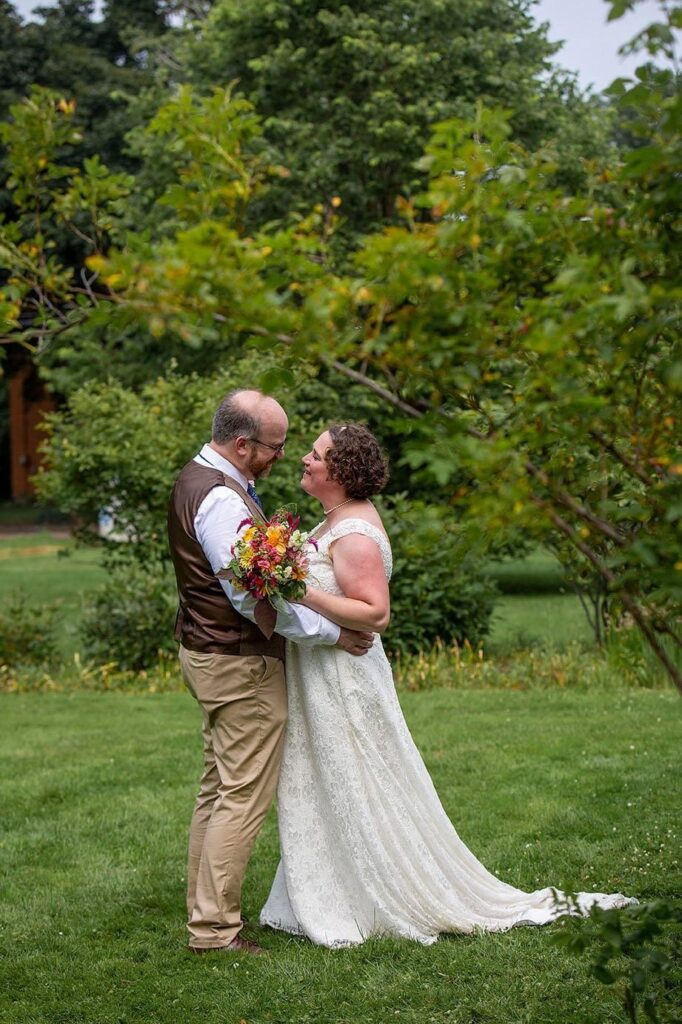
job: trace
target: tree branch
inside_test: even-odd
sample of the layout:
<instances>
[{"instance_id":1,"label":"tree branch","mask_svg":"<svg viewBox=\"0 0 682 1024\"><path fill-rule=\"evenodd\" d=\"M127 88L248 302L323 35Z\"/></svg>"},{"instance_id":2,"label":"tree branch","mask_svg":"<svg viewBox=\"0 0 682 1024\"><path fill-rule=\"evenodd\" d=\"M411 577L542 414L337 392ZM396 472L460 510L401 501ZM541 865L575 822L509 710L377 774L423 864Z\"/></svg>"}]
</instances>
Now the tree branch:
<instances>
[{"instance_id":1,"label":"tree branch","mask_svg":"<svg viewBox=\"0 0 682 1024\"><path fill-rule=\"evenodd\" d=\"M337 372L372 391L395 407L413 418L422 418L423 412L404 401L397 395L368 376L345 365L337 360L333 360L330 364ZM289 346L295 344L295 338L285 334L274 334L266 329L253 326L248 329L250 333L265 337L271 337L283 344Z\"/></svg>"},{"instance_id":2,"label":"tree branch","mask_svg":"<svg viewBox=\"0 0 682 1024\"><path fill-rule=\"evenodd\" d=\"M557 489L553 488L552 483L547 473L533 464L530 460L526 460L524 464L530 475L541 482L553 495L555 499L581 519L589 523L621 548L627 543L627 538L610 523L598 516L585 504L578 501L562 488Z\"/></svg>"},{"instance_id":3,"label":"tree branch","mask_svg":"<svg viewBox=\"0 0 682 1024\"><path fill-rule=\"evenodd\" d=\"M620 590L619 595L624 606L630 613L644 635L655 654L671 679L682 695L682 673L671 660L666 650L659 641L644 612L634 600L631 594L624 590ZM547 502L537 498L532 498L535 504L544 509L553 524L570 539L571 543L582 552L594 566L601 577L613 588L617 585L617 579L612 571L604 565L599 557L576 533L572 526L552 509L547 507Z\"/></svg>"},{"instance_id":4,"label":"tree branch","mask_svg":"<svg viewBox=\"0 0 682 1024\"><path fill-rule=\"evenodd\" d=\"M613 442L612 442L599 431L594 429L589 432L592 437L622 465L635 475L641 482L648 486L652 484L653 480L652 476L645 471L636 461L618 450ZM659 470L659 475L662 475Z\"/></svg>"}]
</instances>

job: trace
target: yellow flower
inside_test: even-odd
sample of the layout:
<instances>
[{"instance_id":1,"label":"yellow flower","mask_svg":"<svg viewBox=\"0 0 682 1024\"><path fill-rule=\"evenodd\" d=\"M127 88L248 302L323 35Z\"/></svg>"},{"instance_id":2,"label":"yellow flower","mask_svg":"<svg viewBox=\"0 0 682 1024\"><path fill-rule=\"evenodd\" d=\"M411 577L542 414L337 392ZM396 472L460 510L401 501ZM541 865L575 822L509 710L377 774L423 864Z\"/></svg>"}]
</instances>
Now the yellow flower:
<instances>
[{"instance_id":1,"label":"yellow flower","mask_svg":"<svg viewBox=\"0 0 682 1024\"><path fill-rule=\"evenodd\" d=\"M250 543L256 535L257 531L255 526L251 526L243 533L242 540L247 543Z\"/></svg>"},{"instance_id":2,"label":"yellow flower","mask_svg":"<svg viewBox=\"0 0 682 1024\"><path fill-rule=\"evenodd\" d=\"M280 526L276 525L268 527L266 534L267 542L272 545L279 554L283 554L286 550L286 545L284 538L283 532Z\"/></svg>"}]
</instances>

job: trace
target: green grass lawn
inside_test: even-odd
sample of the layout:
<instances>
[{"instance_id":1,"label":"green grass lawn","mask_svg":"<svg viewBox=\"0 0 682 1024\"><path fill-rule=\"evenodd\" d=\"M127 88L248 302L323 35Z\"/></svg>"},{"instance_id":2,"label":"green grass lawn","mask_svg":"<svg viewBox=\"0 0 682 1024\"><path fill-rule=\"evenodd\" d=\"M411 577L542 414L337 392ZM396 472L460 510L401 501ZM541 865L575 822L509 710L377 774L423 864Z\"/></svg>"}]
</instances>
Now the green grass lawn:
<instances>
[{"instance_id":1,"label":"green grass lawn","mask_svg":"<svg viewBox=\"0 0 682 1024\"><path fill-rule=\"evenodd\" d=\"M0 501L0 528L13 529L22 529L40 527L53 527L68 528L68 517L55 509L42 506L34 502L8 501Z\"/></svg>"},{"instance_id":2,"label":"green grass lawn","mask_svg":"<svg viewBox=\"0 0 682 1024\"><path fill-rule=\"evenodd\" d=\"M540 645L546 648L563 649L570 643L575 641L586 646L594 645L593 635L578 599L574 594L548 593L543 595L505 594L496 602L492 617L490 634L484 646L492 655Z\"/></svg>"},{"instance_id":3,"label":"green grass lawn","mask_svg":"<svg viewBox=\"0 0 682 1024\"><path fill-rule=\"evenodd\" d=\"M564 572L561 565L551 552L544 548L537 548L525 556L498 563L493 563L490 568L491 574L498 584L501 591L508 594L515 593L530 594L555 593L563 589L568 589L564 581Z\"/></svg>"},{"instance_id":4,"label":"green grass lawn","mask_svg":"<svg viewBox=\"0 0 682 1024\"><path fill-rule=\"evenodd\" d=\"M615 1022L624 1019L615 994L588 977L583 960L570 958L550 942L556 926L479 937L445 937L430 949L405 941L374 940L355 950L330 951L272 932L253 929L272 956L255 960L230 954L195 957L186 952L183 912L186 831L200 766L199 714L187 695L25 694L0 697L3 742L0 754L0 886L0 1020L5 1024L241 1024L340 1024L404 1022L411 1024L541 1024L545 1022ZM462 837L489 867L510 883L530 890L549 883L574 889L618 890L644 898L680 893L680 697L673 692L625 689L608 693L564 691L438 691L401 695L407 718L448 811ZM244 914L255 922L277 863L276 820L272 813L256 846L244 891Z\"/></svg>"},{"instance_id":5,"label":"green grass lawn","mask_svg":"<svg viewBox=\"0 0 682 1024\"><path fill-rule=\"evenodd\" d=\"M33 601L52 601L61 600L69 604L75 604L84 592L95 587L107 577L101 565L99 551L93 549L77 548L71 538L55 536L47 531L0 539L0 578L4 592L17 588L24 589Z\"/></svg>"},{"instance_id":6,"label":"green grass lawn","mask_svg":"<svg viewBox=\"0 0 682 1024\"><path fill-rule=\"evenodd\" d=\"M69 538L55 536L47 531L0 538L0 593L3 597L17 591L24 593L31 603L44 603L59 602L59 627L60 648L63 655L68 658L79 648L78 627L86 595L106 579L106 574L100 563L100 552L92 549L77 548Z\"/></svg>"},{"instance_id":7,"label":"green grass lawn","mask_svg":"<svg viewBox=\"0 0 682 1024\"><path fill-rule=\"evenodd\" d=\"M490 571L502 594L496 603L492 618L490 634L485 645L486 649L495 654L538 645L558 650L575 641L585 645L594 645L594 638L578 598L564 583L562 567L552 554L541 548L524 557L492 566Z\"/></svg>"}]
</instances>

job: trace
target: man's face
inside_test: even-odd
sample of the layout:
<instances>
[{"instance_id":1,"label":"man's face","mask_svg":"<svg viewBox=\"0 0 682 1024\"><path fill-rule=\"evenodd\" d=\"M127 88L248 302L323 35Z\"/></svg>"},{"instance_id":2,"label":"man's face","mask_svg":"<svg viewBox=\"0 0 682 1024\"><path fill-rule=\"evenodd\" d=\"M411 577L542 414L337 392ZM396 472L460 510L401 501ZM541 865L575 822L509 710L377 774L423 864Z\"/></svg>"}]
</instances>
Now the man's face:
<instances>
[{"instance_id":1,"label":"man's face","mask_svg":"<svg viewBox=\"0 0 682 1024\"><path fill-rule=\"evenodd\" d=\"M246 470L248 476L255 480L268 476L275 463L283 457L288 425L287 417L282 414L264 417L257 437L249 440L249 454Z\"/></svg>"},{"instance_id":2,"label":"man's face","mask_svg":"<svg viewBox=\"0 0 682 1024\"><path fill-rule=\"evenodd\" d=\"M251 442L251 449L248 462L246 467L247 471L246 475L251 479L256 480L262 478L267 477L275 463L279 460L283 453L271 450L262 445L255 442Z\"/></svg>"}]
</instances>

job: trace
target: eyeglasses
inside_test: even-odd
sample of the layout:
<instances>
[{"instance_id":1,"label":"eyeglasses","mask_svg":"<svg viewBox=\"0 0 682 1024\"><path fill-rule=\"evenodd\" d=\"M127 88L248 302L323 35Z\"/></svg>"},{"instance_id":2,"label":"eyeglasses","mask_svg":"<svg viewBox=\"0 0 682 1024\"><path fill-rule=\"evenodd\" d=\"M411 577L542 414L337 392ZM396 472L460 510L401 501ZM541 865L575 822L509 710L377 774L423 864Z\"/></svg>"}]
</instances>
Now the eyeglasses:
<instances>
[{"instance_id":1,"label":"eyeglasses","mask_svg":"<svg viewBox=\"0 0 682 1024\"><path fill-rule=\"evenodd\" d=\"M273 445L269 443L263 441L257 438L252 437L248 439L255 443L257 443L270 449L278 453L283 452L286 442L286 440L277 445Z\"/></svg>"}]
</instances>

